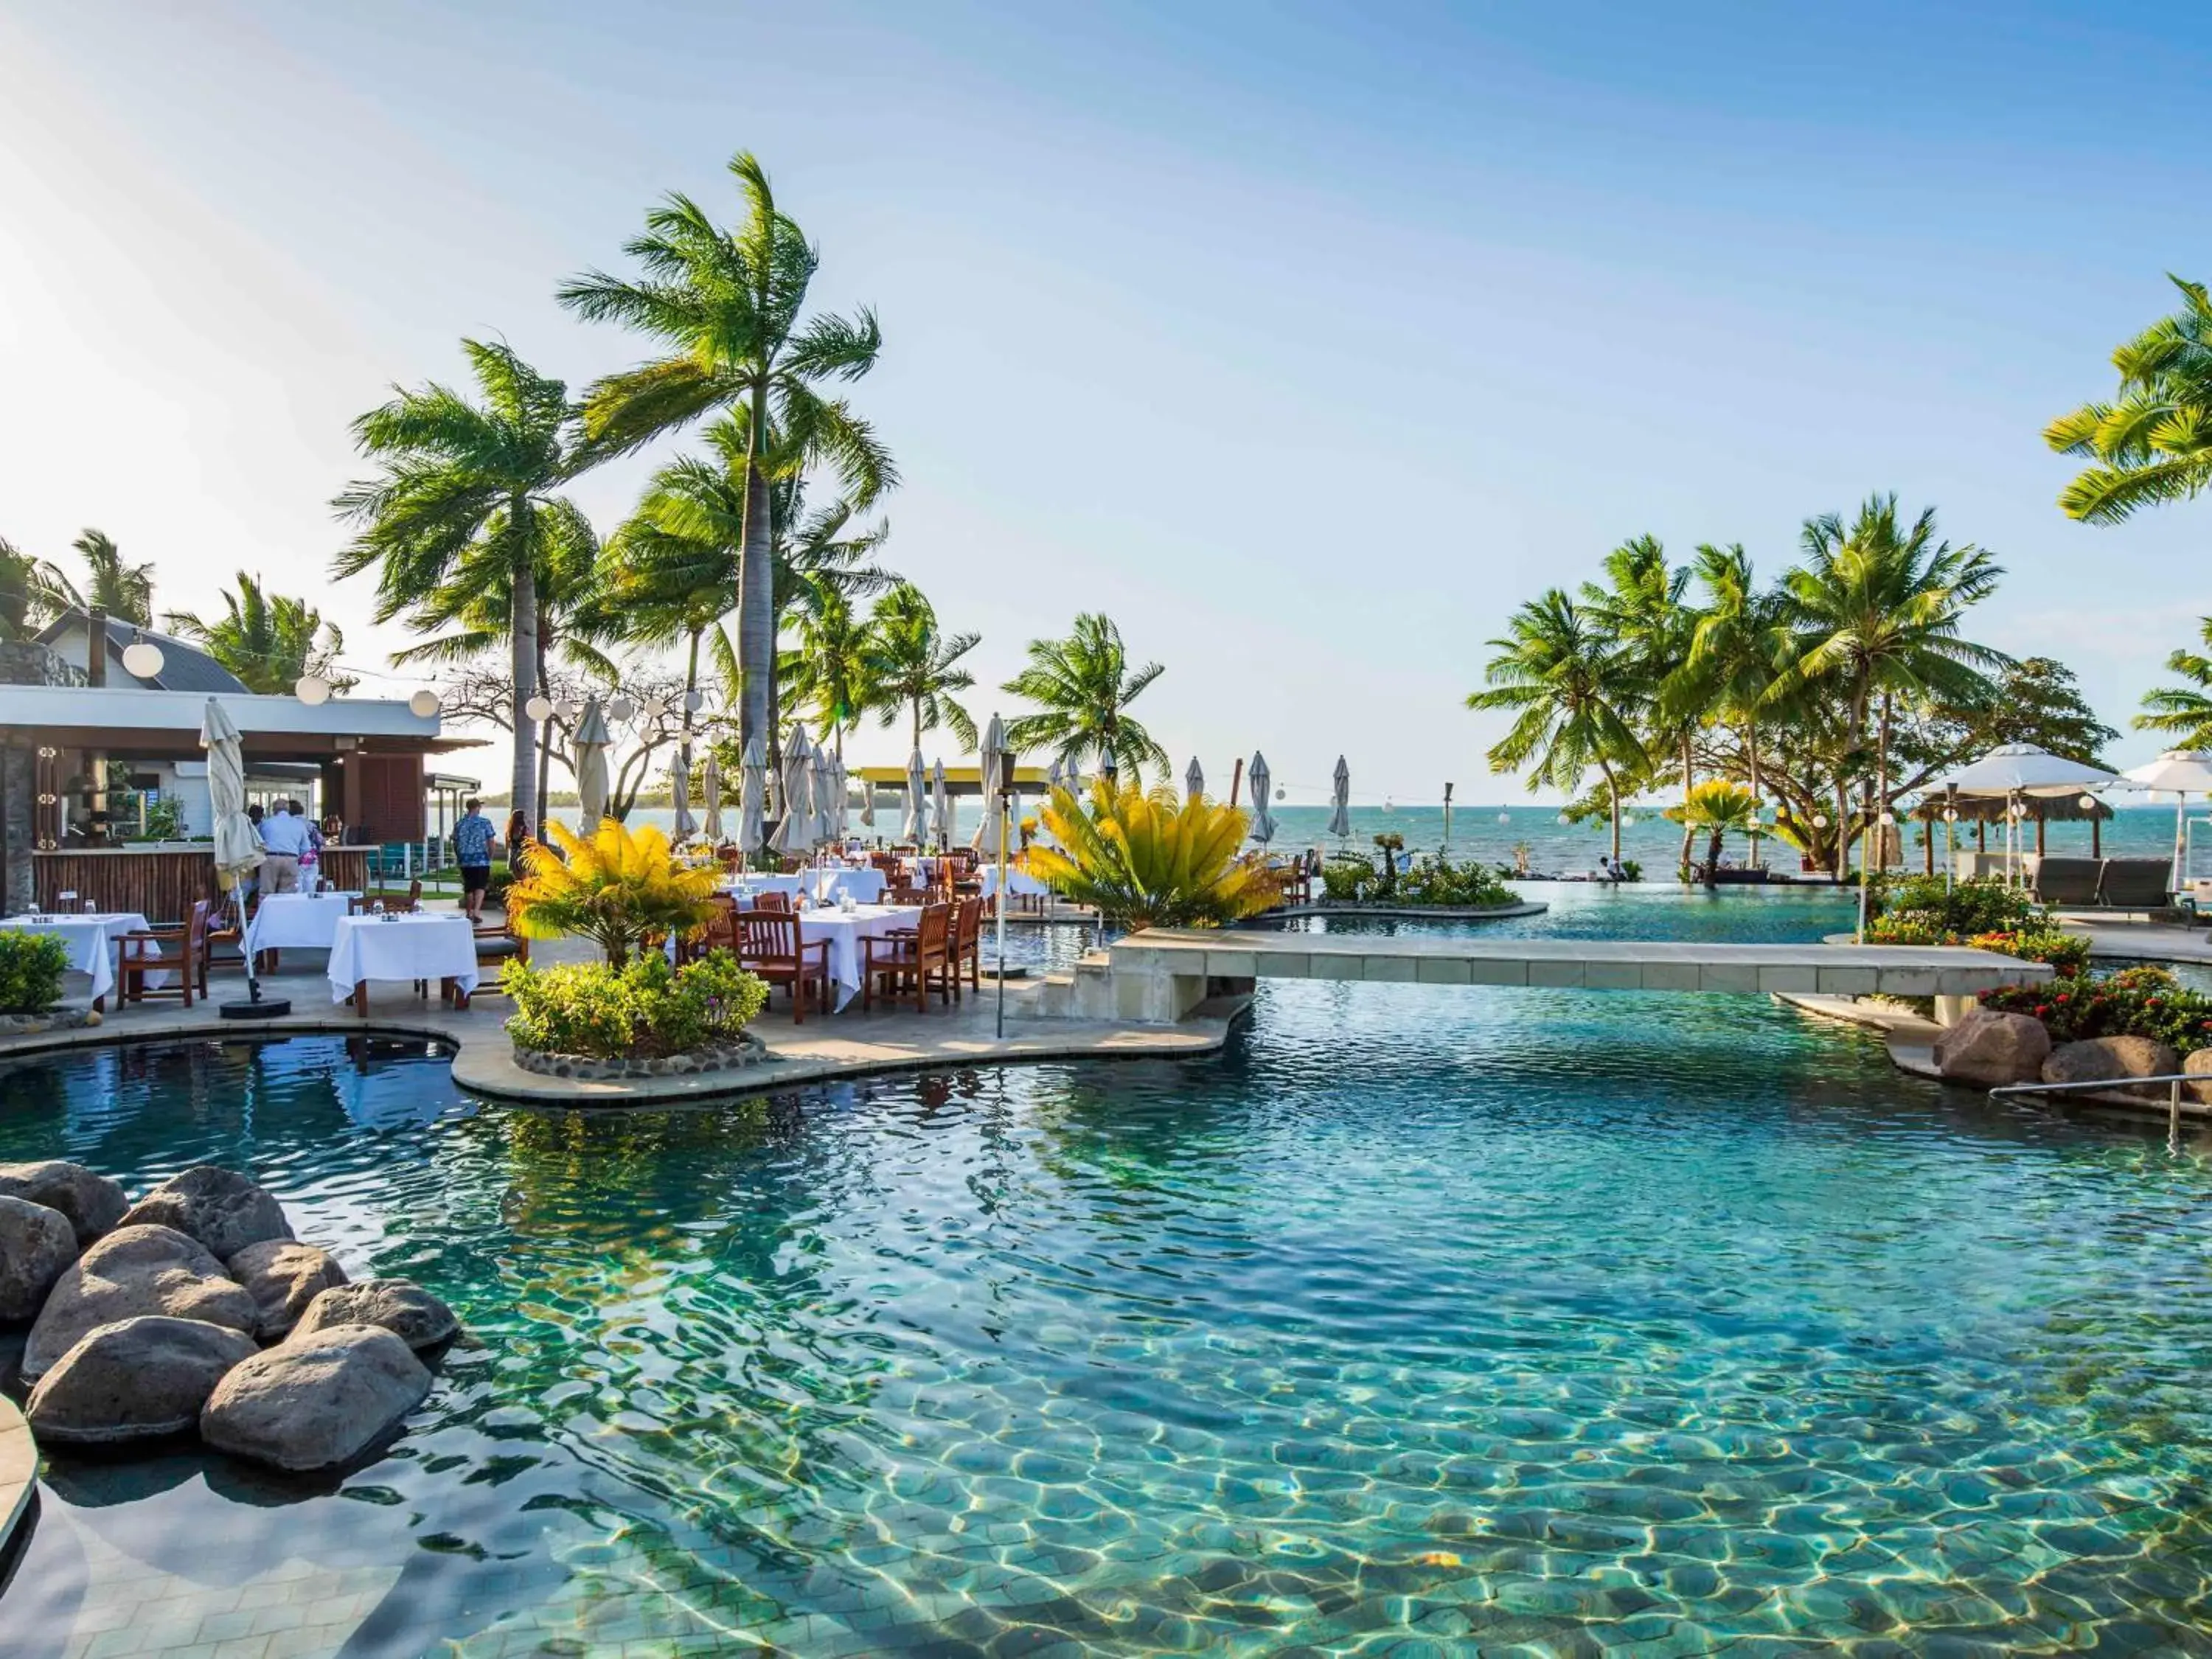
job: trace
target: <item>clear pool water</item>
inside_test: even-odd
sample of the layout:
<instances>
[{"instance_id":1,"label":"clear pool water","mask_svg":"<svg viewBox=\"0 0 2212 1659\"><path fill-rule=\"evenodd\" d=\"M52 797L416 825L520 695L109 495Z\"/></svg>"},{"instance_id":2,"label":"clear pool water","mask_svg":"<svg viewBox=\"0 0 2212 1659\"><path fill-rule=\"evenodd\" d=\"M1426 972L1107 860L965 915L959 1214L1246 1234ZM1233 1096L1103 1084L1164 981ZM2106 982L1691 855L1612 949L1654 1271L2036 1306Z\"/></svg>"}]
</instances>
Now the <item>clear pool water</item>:
<instances>
[{"instance_id":1,"label":"clear pool water","mask_svg":"<svg viewBox=\"0 0 2212 1659\"><path fill-rule=\"evenodd\" d=\"M335 1039L100 1053L0 1071L0 1158L63 1154L142 1183L195 1160L248 1167L355 1267L420 1278L460 1309L471 1333L404 1438L371 1468L305 1488L185 1451L137 1465L57 1461L45 1512L0 1606L0 1650L86 1654L111 1626L146 1653L293 1632L288 1651L611 1654L2212 1652L2207 1166L2156 1132L2008 1109L1899 1078L1870 1042L1754 1000L1310 983L1265 987L1251 1029L1218 1060L939 1073L678 1113L550 1114L471 1105L433 1055ZM1735 918L1818 935L1834 919L1800 895ZM1654 905L1644 926L1689 929L1714 913Z\"/></svg>"}]
</instances>

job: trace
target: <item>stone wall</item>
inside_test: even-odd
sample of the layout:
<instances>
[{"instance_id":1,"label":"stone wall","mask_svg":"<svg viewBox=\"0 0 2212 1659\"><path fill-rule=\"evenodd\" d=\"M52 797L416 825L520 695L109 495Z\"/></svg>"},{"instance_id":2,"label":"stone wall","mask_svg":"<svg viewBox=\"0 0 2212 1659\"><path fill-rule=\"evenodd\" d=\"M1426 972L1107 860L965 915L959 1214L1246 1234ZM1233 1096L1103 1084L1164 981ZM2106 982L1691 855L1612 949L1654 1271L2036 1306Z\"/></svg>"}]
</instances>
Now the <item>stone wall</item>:
<instances>
[{"instance_id":1,"label":"stone wall","mask_svg":"<svg viewBox=\"0 0 2212 1659\"><path fill-rule=\"evenodd\" d=\"M35 823L35 750L40 734L29 728L0 727L0 914L13 914L33 908L35 900L32 854ZM0 641L0 685L81 685L87 681L83 672L45 647L27 642Z\"/></svg>"}]
</instances>

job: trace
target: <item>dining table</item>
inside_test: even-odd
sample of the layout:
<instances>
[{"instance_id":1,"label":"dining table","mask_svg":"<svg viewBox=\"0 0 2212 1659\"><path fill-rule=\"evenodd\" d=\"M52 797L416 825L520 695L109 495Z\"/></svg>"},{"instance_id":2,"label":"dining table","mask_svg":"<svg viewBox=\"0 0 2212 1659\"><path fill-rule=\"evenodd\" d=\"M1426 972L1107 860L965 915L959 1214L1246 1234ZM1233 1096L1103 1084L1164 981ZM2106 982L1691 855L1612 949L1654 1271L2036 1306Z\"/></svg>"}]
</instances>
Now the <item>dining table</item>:
<instances>
[{"instance_id":1,"label":"dining table","mask_svg":"<svg viewBox=\"0 0 2212 1659\"><path fill-rule=\"evenodd\" d=\"M855 903L850 909L826 905L811 907L798 912L799 938L805 944L823 939L830 946L827 955L831 981L836 988L835 1008L843 1010L861 990L864 963L863 939L918 927L921 915L920 907Z\"/></svg>"},{"instance_id":2,"label":"dining table","mask_svg":"<svg viewBox=\"0 0 2212 1659\"><path fill-rule=\"evenodd\" d=\"M809 872L812 878L811 894L817 900L831 903L848 895L857 903L875 903L880 900L888 881L884 872L870 867L850 867L839 866L817 868Z\"/></svg>"},{"instance_id":3,"label":"dining table","mask_svg":"<svg viewBox=\"0 0 2212 1659\"><path fill-rule=\"evenodd\" d=\"M128 912L60 912L25 914L0 918L0 929L50 936L61 941L69 953L69 969L88 975L94 1007L100 1008L115 985L117 957L121 950L130 948L134 960L162 955L158 944L150 940L134 941L126 948L122 942L127 935L147 932L149 925L143 914ZM147 986L156 989L168 982L165 969L148 973Z\"/></svg>"},{"instance_id":4,"label":"dining table","mask_svg":"<svg viewBox=\"0 0 2212 1659\"><path fill-rule=\"evenodd\" d=\"M781 893L795 897L808 890L809 872L793 872L787 873L751 872L726 878L719 884L720 890L744 897L763 892Z\"/></svg>"},{"instance_id":5,"label":"dining table","mask_svg":"<svg viewBox=\"0 0 2212 1659\"><path fill-rule=\"evenodd\" d=\"M264 896L247 924L243 940L244 951L251 958L258 958L262 952L289 948L331 949L338 922L349 914L360 893L324 888L313 893L292 892Z\"/></svg>"},{"instance_id":6,"label":"dining table","mask_svg":"<svg viewBox=\"0 0 2212 1659\"><path fill-rule=\"evenodd\" d=\"M368 986L372 981L420 982L439 980L442 1000L464 1011L480 978L475 929L465 915L416 913L347 915L336 920L326 972L334 1004L352 1000L358 1013L368 1013Z\"/></svg>"}]
</instances>

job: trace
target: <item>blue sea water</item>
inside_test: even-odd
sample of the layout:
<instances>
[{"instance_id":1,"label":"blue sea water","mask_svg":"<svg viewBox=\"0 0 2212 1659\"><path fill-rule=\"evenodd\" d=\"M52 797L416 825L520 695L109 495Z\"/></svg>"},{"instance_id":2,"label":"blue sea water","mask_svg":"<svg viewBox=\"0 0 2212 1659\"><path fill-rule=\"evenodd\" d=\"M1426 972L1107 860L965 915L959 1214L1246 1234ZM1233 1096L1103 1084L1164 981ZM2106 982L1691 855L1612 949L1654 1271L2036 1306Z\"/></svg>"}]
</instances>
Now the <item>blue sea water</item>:
<instances>
[{"instance_id":1,"label":"blue sea water","mask_svg":"<svg viewBox=\"0 0 2212 1659\"><path fill-rule=\"evenodd\" d=\"M1271 982L1226 1054L1202 1060L950 1070L675 1112L541 1113L471 1103L423 1050L333 1038L94 1052L0 1069L0 1159L69 1156L139 1186L198 1160L250 1169L354 1269L416 1277L455 1304L470 1334L390 1454L334 1482L288 1483L186 1449L139 1463L53 1458L44 1513L0 1604L0 1650L58 1655L100 1610L158 1592L168 1607L275 1606L369 1654L2206 1653L2212 1577L2212 1300L2204 1229L2212 1179L2197 1146L1902 1078L1871 1040L1747 998ZM1559 890L1551 913L1492 927L1650 937L1818 938L1847 910L1844 895Z\"/></svg>"}]
</instances>

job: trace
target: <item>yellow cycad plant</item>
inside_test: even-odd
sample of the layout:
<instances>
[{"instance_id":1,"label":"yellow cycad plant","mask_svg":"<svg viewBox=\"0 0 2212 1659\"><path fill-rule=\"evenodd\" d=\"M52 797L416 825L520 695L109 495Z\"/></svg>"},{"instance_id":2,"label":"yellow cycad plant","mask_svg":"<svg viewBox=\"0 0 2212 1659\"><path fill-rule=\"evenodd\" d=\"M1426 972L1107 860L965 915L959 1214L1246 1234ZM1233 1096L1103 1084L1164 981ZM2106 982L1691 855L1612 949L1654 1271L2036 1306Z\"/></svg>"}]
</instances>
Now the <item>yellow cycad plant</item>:
<instances>
[{"instance_id":1,"label":"yellow cycad plant","mask_svg":"<svg viewBox=\"0 0 2212 1659\"><path fill-rule=\"evenodd\" d=\"M1710 839L1704 868L1705 884L1714 885L1724 836L1731 832L1750 834L1758 824L1758 800L1750 790L1729 780L1710 779L1693 785L1681 805L1667 808L1664 816L1693 831L1706 831Z\"/></svg>"},{"instance_id":2,"label":"yellow cycad plant","mask_svg":"<svg viewBox=\"0 0 2212 1659\"><path fill-rule=\"evenodd\" d=\"M1096 907L1107 921L1133 930L1148 927L1214 927L1263 911L1278 902L1278 883L1258 859L1239 856L1249 823L1242 810L1200 799L1185 801L1170 787L1147 793L1134 786L1115 789L1102 781L1092 785L1087 806L1067 787L1054 788L1040 817L1058 845L1030 848L1029 871L1072 902Z\"/></svg>"},{"instance_id":3,"label":"yellow cycad plant","mask_svg":"<svg viewBox=\"0 0 2212 1659\"><path fill-rule=\"evenodd\" d=\"M579 837L555 821L546 826L566 862L542 854L526 860L529 873L509 886L506 902L510 925L518 934L535 940L578 935L599 944L608 963L620 967L639 946L697 928L709 918L717 872L713 867L691 868L674 857L665 834L650 825L634 831L608 817L589 838Z\"/></svg>"}]
</instances>

